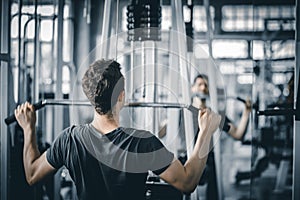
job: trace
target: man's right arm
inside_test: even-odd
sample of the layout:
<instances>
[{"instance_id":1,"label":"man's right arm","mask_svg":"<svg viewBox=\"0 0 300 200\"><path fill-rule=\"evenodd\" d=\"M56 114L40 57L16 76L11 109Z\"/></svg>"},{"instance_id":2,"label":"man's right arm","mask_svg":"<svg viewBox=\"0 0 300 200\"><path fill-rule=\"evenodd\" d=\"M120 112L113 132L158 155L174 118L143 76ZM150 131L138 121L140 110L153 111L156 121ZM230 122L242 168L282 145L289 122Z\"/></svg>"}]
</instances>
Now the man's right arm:
<instances>
[{"instance_id":1,"label":"man's right arm","mask_svg":"<svg viewBox=\"0 0 300 200\"><path fill-rule=\"evenodd\" d=\"M242 116L239 123L237 127L234 124L230 123L229 122L230 128L228 131L228 134L233 138L237 140L243 140L245 134L247 130L248 120L249 122L249 116L251 112L251 106L252 104L250 100L248 99L247 99L245 104L245 108L243 112Z\"/></svg>"},{"instance_id":2,"label":"man's right arm","mask_svg":"<svg viewBox=\"0 0 300 200\"><path fill-rule=\"evenodd\" d=\"M205 109L200 112L198 117L200 130L194 149L191 156L187 161L184 166L177 159L171 163L171 164L164 172L159 175L162 179L172 185L176 188L185 193L189 193L193 192L198 184L206 164L207 158L210 148L210 143L212 135L218 127L220 123L221 117L217 114L213 112L208 109Z\"/></svg>"},{"instance_id":3,"label":"man's right arm","mask_svg":"<svg viewBox=\"0 0 300 200\"><path fill-rule=\"evenodd\" d=\"M29 185L32 185L39 181L49 174L55 172L55 168L52 167L48 162L46 158L46 152L41 155L38 149L36 138L35 129L36 117L34 107L27 102L19 106L15 111L15 115L17 120L19 124L22 127L24 134L23 160L26 179Z\"/></svg>"}]
</instances>

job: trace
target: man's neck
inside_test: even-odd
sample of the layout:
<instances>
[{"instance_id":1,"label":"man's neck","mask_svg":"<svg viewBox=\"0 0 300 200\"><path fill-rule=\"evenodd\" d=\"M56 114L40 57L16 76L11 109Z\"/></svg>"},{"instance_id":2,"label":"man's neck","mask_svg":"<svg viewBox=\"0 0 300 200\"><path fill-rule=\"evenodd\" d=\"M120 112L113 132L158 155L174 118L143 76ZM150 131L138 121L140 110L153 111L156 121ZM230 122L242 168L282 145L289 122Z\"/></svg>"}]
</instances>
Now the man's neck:
<instances>
[{"instance_id":1,"label":"man's neck","mask_svg":"<svg viewBox=\"0 0 300 200\"><path fill-rule=\"evenodd\" d=\"M100 133L105 134L106 134L114 130L119 127L119 123L117 118L113 118L108 116L109 115L101 115L96 112L94 114L94 118L92 122L92 124Z\"/></svg>"}]
</instances>

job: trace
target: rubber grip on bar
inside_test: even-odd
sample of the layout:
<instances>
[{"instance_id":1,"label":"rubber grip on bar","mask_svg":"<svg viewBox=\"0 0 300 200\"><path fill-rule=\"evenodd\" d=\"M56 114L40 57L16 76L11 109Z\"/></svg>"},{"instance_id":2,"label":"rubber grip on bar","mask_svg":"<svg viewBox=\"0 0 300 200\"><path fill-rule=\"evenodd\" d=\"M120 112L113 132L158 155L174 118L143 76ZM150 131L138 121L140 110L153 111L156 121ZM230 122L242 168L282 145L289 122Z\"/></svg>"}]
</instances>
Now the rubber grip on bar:
<instances>
[{"instance_id":1,"label":"rubber grip on bar","mask_svg":"<svg viewBox=\"0 0 300 200\"><path fill-rule=\"evenodd\" d=\"M12 115L8 117L4 120L7 125L9 125L14 122L16 121L16 119L15 114L12 114ZM34 104L33 105L33 106L35 110L36 111L40 109L46 105L46 104L43 103L43 101L40 101Z\"/></svg>"}]
</instances>

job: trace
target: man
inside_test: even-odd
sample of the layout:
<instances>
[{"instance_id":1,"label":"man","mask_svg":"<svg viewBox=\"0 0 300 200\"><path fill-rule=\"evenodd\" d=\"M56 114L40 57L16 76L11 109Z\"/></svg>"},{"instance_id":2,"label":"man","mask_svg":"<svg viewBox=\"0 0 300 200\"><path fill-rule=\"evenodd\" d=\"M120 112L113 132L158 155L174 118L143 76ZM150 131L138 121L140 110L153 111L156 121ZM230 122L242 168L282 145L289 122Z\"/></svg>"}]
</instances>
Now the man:
<instances>
[{"instance_id":1,"label":"man","mask_svg":"<svg viewBox=\"0 0 300 200\"><path fill-rule=\"evenodd\" d=\"M53 173L63 165L67 167L75 183L79 199L103 199L107 200L132 199L144 199L146 179L149 169L165 181L184 193L191 193L197 186L205 165L212 135L219 125L221 119L219 115L207 109L203 109L198 115L200 129L193 153L184 166L173 156L154 135L145 131L119 127L119 113L123 106L125 97L124 86L124 79L120 71L120 65L114 60L99 60L90 65L82 80L83 91L94 107L94 120L89 124L69 127L59 135L48 150L41 155L37 148L35 132L36 117L33 106L27 102L18 107L15 111L16 119L24 131L24 149L23 160L27 182L31 185L39 181L49 174Z\"/></svg>"},{"instance_id":2,"label":"man","mask_svg":"<svg viewBox=\"0 0 300 200\"><path fill-rule=\"evenodd\" d=\"M245 135L248 122L250 113L251 113L251 100L247 99L245 104L245 108L239 123L238 126L234 125L226 116L225 119L223 130L228 133L231 137L237 140L243 140L244 136ZM207 107L206 103L208 95L209 95L208 84L208 79L206 75L200 74L195 77L194 82L192 88L192 93L194 94L192 100L192 105L197 108L205 108Z\"/></svg>"},{"instance_id":3,"label":"man","mask_svg":"<svg viewBox=\"0 0 300 200\"><path fill-rule=\"evenodd\" d=\"M212 200L218 200L218 194L216 189L217 187L217 180L215 168L214 154L212 150L209 154L206 167L204 172L201 178L200 183L201 184L207 183L206 198ZM205 109L207 106L207 100L209 95L208 84L208 80L207 76L203 74L200 74L195 77L192 87L192 105L197 108ZM245 107L240 122L237 127L225 116L224 123L222 130L229 134L233 138L237 140L241 140L242 141L246 132L247 124L248 124L249 116L251 112L251 101L246 99ZM193 116L195 122L197 117L197 113L193 112ZM197 126L194 125L195 134L199 131Z\"/></svg>"}]
</instances>

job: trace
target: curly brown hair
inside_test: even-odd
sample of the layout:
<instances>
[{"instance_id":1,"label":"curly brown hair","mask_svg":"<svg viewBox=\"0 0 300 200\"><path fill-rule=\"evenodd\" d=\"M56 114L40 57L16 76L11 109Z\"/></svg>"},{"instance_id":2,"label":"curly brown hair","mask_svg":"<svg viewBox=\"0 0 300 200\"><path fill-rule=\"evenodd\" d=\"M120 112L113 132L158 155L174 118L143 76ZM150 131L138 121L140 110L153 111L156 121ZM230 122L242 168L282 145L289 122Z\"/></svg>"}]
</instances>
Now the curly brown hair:
<instances>
[{"instance_id":1,"label":"curly brown hair","mask_svg":"<svg viewBox=\"0 0 300 200\"><path fill-rule=\"evenodd\" d=\"M112 108L117 102L119 94L124 90L124 78L120 70L120 64L113 60L107 60L101 59L103 60L98 60L91 64L88 69L85 73L82 79L82 87L85 94L97 112L102 115L112 113Z\"/></svg>"}]
</instances>

